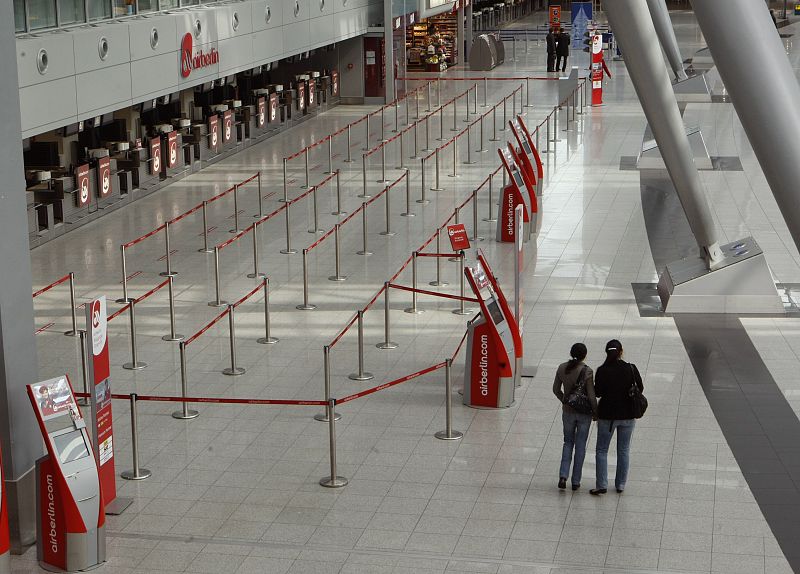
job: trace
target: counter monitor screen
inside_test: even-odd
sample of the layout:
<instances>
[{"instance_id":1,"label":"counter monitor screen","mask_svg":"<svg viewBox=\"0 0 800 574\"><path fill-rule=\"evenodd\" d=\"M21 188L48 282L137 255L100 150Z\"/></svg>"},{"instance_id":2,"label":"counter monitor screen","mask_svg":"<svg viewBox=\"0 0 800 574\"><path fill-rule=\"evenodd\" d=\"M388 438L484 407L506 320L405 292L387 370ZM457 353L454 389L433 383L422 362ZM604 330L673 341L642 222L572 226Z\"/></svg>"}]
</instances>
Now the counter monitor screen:
<instances>
[{"instance_id":1,"label":"counter monitor screen","mask_svg":"<svg viewBox=\"0 0 800 574\"><path fill-rule=\"evenodd\" d=\"M501 324L504 320L504 317L501 311L497 302L493 300L489 303L487 307L490 315L494 323L497 325Z\"/></svg>"},{"instance_id":2,"label":"counter monitor screen","mask_svg":"<svg viewBox=\"0 0 800 574\"><path fill-rule=\"evenodd\" d=\"M80 459L89 456L89 451L86 445L82 432L78 430L53 437L54 446L58 452L59 458L62 464L69 463Z\"/></svg>"}]
</instances>

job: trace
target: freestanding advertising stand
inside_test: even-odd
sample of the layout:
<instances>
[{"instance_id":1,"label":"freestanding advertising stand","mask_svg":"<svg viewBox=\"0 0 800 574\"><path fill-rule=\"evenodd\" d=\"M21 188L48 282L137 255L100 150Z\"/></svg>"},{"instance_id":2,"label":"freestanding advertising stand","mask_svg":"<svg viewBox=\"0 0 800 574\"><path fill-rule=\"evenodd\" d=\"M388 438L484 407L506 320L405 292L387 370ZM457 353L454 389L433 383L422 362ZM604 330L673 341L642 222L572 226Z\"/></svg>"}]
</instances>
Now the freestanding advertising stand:
<instances>
[{"instance_id":1,"label":"freestanding advertising stand","mask_svg":"<svg viewBox=\"0 0 800 574\"><path fill-rule=\"evenodd\" d=\"M514 218L514 208L520 204L524 206L524 224L523 233L525 242L529 239L532 227L536 223L532 221L536 216L531 203L531 194L528 190L520 171L508 149L500 148L498 152L508 177L508 184L503 188L498 210L496 240L500 242L515 242L516 226Z\"/></svg>"},{"instance_id":2,"label":"freestanding advertising stand","mask_svg":"<svg viewBox=\"0 0 800 574\"><path fill-rule=\"evenodd\" d=\"M480 254L477 266L465 268L465 275L480 304L481 310L480 314L468 324L468 330L463 402L467 406L478 408L505 408L514 403L516 342L518 335L516 323L502 297L493 287L489 275L483 266L485 261Z\"/></svg>"},{"instance_id":3,"label":"freestanding advertising stand","mask_svg":"<svg viewBox=\"0 0 800 574\"><path fill-rule=\"evenodd\" d=\"M9 532L8 515L2 463L2 455L0 452L0 574L10 574L10 558L9 554L10 548L10 539Z\"/></svg>"},{"instance_id":4,"label":"freestanding advertising stand","mask_svg":"<svg viewBox=\"0 0 800 574\"><path fill-rule=\"evenodd\" d=\"M75 401L72 388L67 376L28 385L27 392L38 421L48 454L36 462L37 506L37 548L40 565L46 570L74 572L93 568L105 561L104 509L97 466L86 424Z\"/></svg>"},{"instance_id":5,"label":"freestanding advertising stand","mask_svg":"<svg viewBox=\"0 0 800 574\"><path fill-rule=\"evenodd\" d=\"M604 73L611 77L610 72L604 60L604 56L602 46L602 35L596 34L592 36L591 59L592 102L592 106L599 106L603 104L603 77Z\"/></svg>"}]
</instances>

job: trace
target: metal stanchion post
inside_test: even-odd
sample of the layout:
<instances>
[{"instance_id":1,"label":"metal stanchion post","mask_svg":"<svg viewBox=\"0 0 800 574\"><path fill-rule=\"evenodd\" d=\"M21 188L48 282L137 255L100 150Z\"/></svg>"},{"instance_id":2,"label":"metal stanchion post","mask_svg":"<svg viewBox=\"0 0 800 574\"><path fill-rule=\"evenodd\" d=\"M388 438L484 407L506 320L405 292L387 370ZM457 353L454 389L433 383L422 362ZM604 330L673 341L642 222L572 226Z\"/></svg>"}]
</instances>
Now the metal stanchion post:
<instances>
[{"instance_id":1,"label":"metal stanchion post","mask_svg":"<svg viewBox=\"0 0 800 574\"><path fill-rule=\"evenodd\" d=\"M419 121L420 117L419 96L419 89L415 90L415 121Z\"/></svg>"},{"instance_id":2,"label":"metal stanchion post","mask_svg":"<svg viewBox=\"0 0 800 574\"><path fill-rule=\"evenodd\" d=\"M397 136L399 140L400 155L399 160L399 165L396 169L405 169L404 162L405 158L404 143L404 132L400 132L399 136Z\"/></svg>"},{"instance_id":3,"label":"metal stanchion post","mask_svg":"<svg viewBox=\"0 0 800 574\"><path fill-rule=\"evenodd\" d=\"M367 256L372 255L372 252L369 251L367 245L367 232L368 228L367 211L367 203L363 202L361 207L362 211L362 250L357 252L357 254Z\"/></svg>"},{"instance_id":4,"label":"metal stanchion post","mask_svg":"<svg viewBox=\"0 0 800 574\"><path fill-rule=\"evenodd\" d=\"M195 418L199 415L198 411L188 408L188 404L185 399L188 397L188 374L186 354L186 346L184 342L180 342L179 345L180 369L181 375L181 395L184 400L182 402L182 408L173 412L171 417L181 420L186 420Z\"/></svg>"},{"instance_id":5,"label":"metal stanchion post","mask_svg":"<svg viewBox=\"0 0 800 574\"><path fill-rule=\"evenodd\" d=\"M460 315L467 315L472 313L472 309L466 309L464 300L465 294L465 277L464 273L465 269L465 254L462 249L459 253L460 279L460 295L461 299L458 309L453 310L453 314Z\"/></svg>"},{"instance_id":6,"label":"metal stanchion post","mask_svg":"<svg viewBox=\"0 0 800 574\"><path fill-rule=\"evenodd\" d=\"M131 438L132 458L132 470L128 470L121 473L122 478L128 480L143 480L152 476L151 471L145 468L140 468L139 463L138 440L138 425L137 402L137 393L130 393Z\"/></svg>"},{"instance_id":7,"label":"metal stanchion post","mask_svg":"<svg viewBox=\"0 0 800 574\"><path fill-rule=\"evenodd\" d=\"M324 394L326 402L331 400L330 369L330 346L326 345L323 348L324 380ZM314 415L314 419L320 422L329 422L328 411L326 407L325 412ZM341 420L341 414L333 412L334 420Z\"/></svg>"},{"instance_id":8,"label":"metal stanchion post","mask_svg":"<svg viewBox=\"0 0 800 574\"><path fill-rule=\"evenodd\" d=\"M358 372L347 375L351 380L364 381L374 379L374 374L364 371L364 330L363 323L364 311L359 309L357 320L358 342Z\"/></svg>"},{"instance_id":9,"label":"metal stanchion post","mask_svg":"<svg viewBox=\"0 0 800 574\"><path fill-rule=\"evenodd\" d=\"M168 287L170 328L170 334L161 337L163 341L181 341L185 338L184 335L178 334L176 332L176 322L175 309L174 294L173 277L168 277Z\"/></svg>"},{"instance_id":10,"label":"metal stanchion post","mask_svg":"<svg viewBox=\"0 0 800 574\"><path fill-rule=\"evenodd\" d=\"M454 132L458 132L459 130L457 126L457 109L458 97L457 97L452 100L453 112L452 119L453 117L453 124L450 130L450 131Z\"/></svg>"},{"instance_id":11,"label":"metal stanchion post","mask_svg":"<svg viewBox=\"0 0 800 574\"><path fill-rule=\"evenodd\" d=\"M284 203L288 202L288 175L287 171L288 167L288 158L283 157L283 198L277 200Z\"/></svg>"},{"instance_id":12,"label":"metal stanchion post","mask_svg":"<svg viewBox=\"0 0 800 574\"><path fill-rule=\"evenodd\" d=\"M387 350L394 349L398 347L397 343L391 341L390 332L390 295L389 293L390 289L388 281L384 283L384 335L385 337L383 342L377 344L376 347L380 349Z\"/></svg>"},{"instance_id":13,"label":"metal stanchion post","mask_svg":"<svg viewBox=\"0 0 800 574\"><path fill-rule=\"evenodd\" d=\"M290 232L290 210L292 203L290 202L286 204L284 211L285 213L285 224L286 244L286 248L280 251L283 254L294 254L298 252L291 247Z\"/></svg>"},{"instance_id":14,"label":"metal stanchion post","mask_svg":"<svg viewBox=\"0 0 800 574\"><path fill-rule=\"evenodd\" d=\"M278 343L279 339L271 336L271 324L270 313L269 296L270 292L269 283L269 278L265 278L263 282L264 300L265 333L264 337L257 339L257 343L270 345Z\"/></svg>"},{"instance_id":15,"label":"metal stanchion post","mask_svg":"<svg viewBox=\"0 0 800 574\"><path fill-rule=\"evenodd\" d=\"M508 98L504 96L503 101L503 117L500 129L500 131L504 131L506 130L507 118L507 102Z\"/></svg>"},{"instance_id":16,"label":"metal stanchion post","mask_svg":"<svg viewBox=\"0 0 800 574\"><path fill-rule=\"evenodd\" d=\"M69 272L70 309L71 321L72 329L65 332L64 335L69 336L78 336L76 308L75 283L75 277L73 272Z\"/></svg>"},{"instance_id":17,"label":"metal stanchion post","mask_svg":"<svg viewBox=\"0 0 800 574\"><path fill-rule=\"evenodd\" d=\"M305 185L302 187L305 189L309 189L310 185L310 177L309 175L310 169L309 165L310 161L309 154L310 156L310 147L306 147L305 152Z\"/></svg>"},{"instance_id":18,"label":"metal stanchion post","mask_svg":"<svg viewBox=\"0 0 800 574\"><path fill-rule=\"evenodd\" d=\"M215 286L216 300L208 302L208 306L217 307L221 307L229 304L225 301L221 300L220 289L220 282L219 259L219 249L216 245L214 248L214 268Z\"/></svg>"},{"instance_id":19,"label":"metal stanchion post","mask_svg":"<svg viewBox=\"0 0 800 574\"><path fill-rule=\"evenodd\" d=\"M365 117L365 147L362 148L362 150L367 151L370 149L370 114L368 113Z\"/></svg>"},{"instance_id":20,"label":"metal stanchion post","mask_svg":"<svg viewBox=\"0 0 800 574\"><path fill-rule=\"evenodd\" d=\"M308 269L308 250L304 248L302 252L303 262L303 304L295 306L297 310L312 310L316 309L316 305L310 304L309 301L309 292Z\"/></svg>"},{"instance_id":21,"label":"metal stanchion post","mask_svg":"<svg viewBox=\"0 0 800 574\"><path fill-rule=\"evenodd\" d=\"M424 152L430 152L430 126L429 124L431 115L427 115L425 118L425 147L421 150Z\"/></svg>"},{"instance_id":22,"label":"metal stanchion post","mask_svg":"<svg viewBox=\"0 0 800 574\"><path fill-rule=\"evenodd\" d=\"M440 184L440 167L439 152L440 148L437 147L435 151L435 185L430 189L433 191L443 191Z\"/></svg>"},{"instance_id":23,"label":"metal stanchion post","mask_svg":"<svg viewBox=\"0 0 800 574\"><path fill-rule=\"evenodd\" d=\"M411 157L411 159L417 159L419 156L419 142L418 131L419 121L415 121L413 126L414 136L414 153Z\"/></svg>"},{"instance_id":24,"label":"metal stanchion post","mask_svg":"<svg viewBox=\"0 0 800 574\"><path fill-rule=\"evenodd\" d=\"M140 370L148 367L147 363L138 360L137 338L136 331L136 327L135 310L136 300L131 300L128 305L129 313L131 352L131 361L122 365L125 370Z\"/></svg>"},{"instance_id":25,"label":"metal stanchion post","mask_svg":"<svg viewBox=\"0 0 800 574\"><path fill-rule=\"evenodd\" d=\"M488 78L484 76L483 81L483 103L482 107L488 107Z\"/></svg>"},{"instance_id":26,"label":"metal stanchion post","mask_svg":"<svg viewBox=\"0 0 800 574\"><path fill-rule=\"evenodd\" d=\"M340 172L341 171L337 169L335 173L336 175L336 210L330 214L338 216L346 214L347 212L342 210L341 197Z\"/></svg>"},{"instance_id":27,"label":"metal stanchion post","mask_svg":"<svg viewBox=\"0 0 800 574\"><path fill-rule=\"evenodd\" d=\"M488 151L485 146L484 135L484 126L485 114L480 116L479 125L479 136L480 142L479 149L475 151L479 153L484 153Z\"/></svg>"},{"instance_id":28,"label":"metal stanchion post","mask_svg":"<svg viewBox=\"0 0 800 574\"><path fill-rule=\"evenodd\" d=\"M439 134L439 138L436 139L439 141L444 141L444 123L443 112L444 108L440 106L439 111L439 128L440 126Z\"/></svg>"},{"instance_id":29,"label":"metal stanchion post","mask_svg":"<svg viewBox=\"0 0 800 574\"><path fill-rule=\"evenodd\" d=\"M488 187L489 187L488 194L488 205L487 212L488 214L484 221L489 222L495 222L494 210L493 187L493 178L494 174L493 172L489 174L489 178Z\"/></svg>"},{"instance_id":30,"label":"metal stanchion post","mask_svg":"<svg viewBox=\"0 0 800 574\"><path fill-rule=\"evenodd\" d=\"M394 107L394 119L395 121L394 126L393 133L397 133L399 128L399 105L397 101L398 100L395 100Z\"/></svg>"},{"instance_id":31,"label":"metal stanchion post","mask_svg":"<svg viewBox=\"0 0 800 574\"><path fill-rule=\"evenodd\" d=\"M344 477L337 475L335 424L336 417L335 410L335 399L330 397L327 408L328 412L329 433L330 461L331 472L330 476L320 479L320 485L327 488L340 488L348 485L348 480Z\"/></svg>"},{"instance_id":32,"label":"metal stanchion post","mask_svg":"<svg viewBox=\"0 0 800 574\"><path fill-rule=\"evenodd\" d=\"M243 374L247 371L244 368L237 366L236 344L235 337L235 304L228 304L229 333L230 353L231 366L222 370L222 374L230 376L238 376Z\"/></svg>"},{"instance_id":33,"label":"metal stanchion post","mask_svg":"<svg viewBox=\"0 0 800 574\"><path fill-rule=\"evenodd\" d=\"M448 358L445 365L445 394L446 392L445 403L446 429L435 433L435 438L442 440L457 440L463 438L463 432L452 430L452 388L451 375L452 359Z\"/></svg>"},{"instance_id":34,"label":"metal stanchion post","mask_svg":"<svg viewBox=\"0 0 800 574\"><path fill-rule=\"evenodd\" d=\"M352 145L351 140L351 124L347 124L347 158L343 161L350 164L353 160L351 154Z\"/></svg>"},{"instance_id":35,"label":"metal stanchion post","mask_svg":"<svg viewBox=\"0 0 800 574\"><path fill-rule=\"evenodd\" d=\"M472 197L473 235L471 240L476 242L485 240L479 234L479 229L478 206L478 194L477 190L475 190Z\"/></svg>"},{"instance_id":36,"label":"metal stanchion post","mask_svg":"<svg viewBox=\"0 0 800 574\"><path fill-rule=\"evenodd\" d=\"M334 227L335 256L335 275L329 276L329 280L337 282L341 282L346 280L346 276L341 275L340 268L340 225L338 222Z\"/></svg>"},{"instance_id":37,"label":"metal stanchion post","mask_svg":"<svg viewBox=\"0 0 800 574\"><path fill-rule=\"evenodd\" d=\"M439 79L437 77L437 103L437 107L441 107L441 91L442 91L441 87L441 83Z\"/></svg>"},{"instance_id":38,"label":"metal stanchion post","mask_svg":"<svg viewBox=\"0 0 800 574\"><path fill-rule=\"evenodd\" d=\"M463 163L469 165L477 163L476 161L472 159L471 133L471 126L467 126L467 160Z\"/></svg>"},{"instance_id":39,"label":"metal stanchion post","mask_svg":"<svg viewBox=\"0 0 800 574\"><path fill-rule=\"evenodd\" d=\"M497 104L492 109L492 126L493 136L488 140L493 142L500 141L497 135L497 116L496 118L497 110Z\"/></svg>"},{"instance_id":40,"label":"metal stanchion post","mask_svg":"<svg viewBox=\"0 0 800 574\"><path fill-rule=\"evenodd\" d=\"M545 120L546 128L546 133L545 140L546 144L544 153L550 153L551 148L550 127L551 129L550 122L550 115L548 115Z\"/></svg>"},{"instance_id":41,"label":"metal stanchion post","mask_svg":"<svg viewBox=\"0 0 800 574\"><path fill-rule=\"evenodd\" d=\"M430 285L435 286L446 286L450 284L446 281L443 281L441 275L441 261L442 257L436 256L436 280L429 283ZM441 228L438 228L436 235L436 253L439 254L441 253Z\"/></svg>"},{"instance_id":42,"label":"metal stanchion post","mask_svg":"<svg viewBox=\"0 0 800 574\"><path fill-rule=\"evenodd\" d=\"M363 190L361 194L356 197L365 199L371 197L367 192L367 176L366 172L367 168L367 155L362 153L362 182Z\"/></svg>"},{"instance_id":43,"label":"metal stanchion post","mask_svg":"<svg viewBox=\"0 0 800 574\"><path fill-rule=\"evenodd\" d=\"M313 229L308 230L309 233L320 233L324 231L319 228L318 207L318 199L317 195L318 187L313 185L312 190L312 205L313 225Z\"/></svg>"},{"instance_id":44,"label":"metal stanchion post","mask_svg":"<svg viewBox=\"0 0 800 574\"><path fill-rule=\"evenodd\" d=\"M333 136L328 136L328 170L324 174L333 174Z\"/></svg>"},{"instance_id":45,"label":"metal stanchion post","mask_svg":"<svg viewBox=\"0 0 800 574\"><path fill-rule=\"evenodd\" d=\"M210 253L214 251L208 247L208 231L207 208L207 202L205 199L202 203L202 213L203 235L203 248L199 249L198 248L198 252L205 253Z\"/></svg>"},{"instance_id":46,"label":"metal stanchion post","mask_svg":"<svg viewBox=\"0 0 800 574\"><path fill-rule=\"evenodd\" d=\"M419 203L424 205L429 203L429 200L426 199L426 193L427 189L426 180L425 164L426 158L422 156L421 161L421 194L420 199L416 200L418 204Z\"/></svg>"},{"instance_id":47,"label":"metal stanchion post","mask_svg":"<svg viewBox=\"0 0 800 574\"><path fill-rule=\"evenodd\" d=\"M478 111L477 112L478 104L478 85L476 82L473 86L473 113L477 115Z\"/></svg>"},{"instance_id":48,"label":"metal stanchion post","mask_svg":"<svg viewBox=\"0 0 800 574\"><path fill-rule=\"evenodd\" d=\"M386 177L386 149L387 143L382 143L380 148L381 150L381 178L376 182L384 184L388 182L388 180Z\"/></svg>"},{"instance_id":49,"label":"metal stanchion post","mask_svg":"<svg viewBox=\"0 0 800 574\"><path fill-rule=\"evenodd\" d=\"M233 189L234 211L233 215L234 223L234 229L229 230L230 233L238 234L240 230L239 227L239 220L238 197L238 191L239 185L235 184Z\"/></svg>"},{"instance_id":50,"label":"metal stanchion post","mask_svg":"<svg viewBox=\"0 0 800 574\"><path fill-rule=\"evenodd\" d=\"M412 303L411 307L404 310L405 313L414 314L420 314L425 311L419 309L417 305L417 292L416 292L418 284L417 268L418 256L418 252L414 251L412 255Z\"/></svg>"},{"instance_id":51,"label":"metal stanchion post","mask_svg":"<svg viewBox=\"0 0 800 574\"><path fill-rule=\"evenodd\" d=\"M385 122L384 115L385 105L380 108L380 109L381 135L381 142L385 142L387 138L385 136Z\"/></svg>"},{"instance_id":52,"label":"metal stanchion post","mask_svg":"<svg viewBox=\"0 0 800 574\"><path fill-rule=\"evenodd\" d=\"M405 173L404 175L405 179L406 201L406 208L405 212L399 214L404 217L413 217L416 215L411 212L411 193L410 176L410 172L409 168L405 168Z\"/></svg>"},{"instance_id":53,"label":"metal stanchion post","mask_svg":"<svg viewBox=\"0 0 800 574\"><path fill-rule=\"evenodd\" d=\"M452 172L449 176L454 178L458 177L457 164L458 166L458 136L454 137L452 144L453 146L453 168Z\"/></svg>"},{"instance_id":54,"label":"metal stanchion post","mask_svg":"<svg viewBox=\"0 0 800 574\"><path fill-rule=\"evenodd\" d=\"M530 78L526 76L526 102L524 107L533 107L531 103L530 102Z\"/></svg>"},{"instance_id":55,"label":"metal stanchion post","mask_svg":"<svg viewBox=\"0 0 800 574\"><path fill-rule=\"evenodd\" d=\"M170 235L169 230L170 222L165 222L164 226L165 248L165 252L166 270L158 274L161 276L168 277L177 275L177 272L173 271L171 267L171 258Z\"/></svg>"},{"instance_id":56,"label":"metal stanchion post","mask_svg":"<svg viewBox=\"0 0 800 574\"><path fill-rule=\"evenodd\" d=\"M259 218L259 219L263 217L263 195L262 191L261 170L257 174L258 196L258 204L259 208L258 213L253 216L255 218Z\"/></svg>"},{"instance_id":57,"label":"metal stanchion post","mask_svg":"<svg viewBox=\"0 0 800 574\"><path fill-rule=\"evenodd\" d=\"M426 112L430 113L431 111L431 82L427 82L427 103Z\"/></svg>"},{"instance_id":58,"label":"metal stanchion post","mask_svg":"<svg viewBox=\"0 0 800 574\"><path fill-rule=\"evenodd\" d=\"M385 230L379 233L380 235L387 236L393 236L396 234L391 231L390 220L391 215L390 214L390 189L392 189L388 186L384 188L385 204Z\"/></svg>"},{"instance_id":59,"label":"metal stanchion post","mask_svg":"<svg viewBox=\"0 0 800 574\"><path fill-rule=\"evenodd\" d=\"M265 274L259 271L259 251L258 244L259 246L258 233L258 222L253 224L252 235L253 257L253 272L246 275L249 278L261 278L265 277Z\"/></svg>"},{"instance_id":60,"label":"metal stanchion post","mask_svg":"<svg viewBox=\"0 0 800 574\"><path fill-rule=\"evenodd\" d=\"M86 331L84 330L79 330L78 333L80 339L79 343L81 358L81 371L83 387L83 393L89 395L87 364ZM79 404L83 406L88 406L90 403L90 399L86 397L79 400Z\"/></svg>"}]
</instances>

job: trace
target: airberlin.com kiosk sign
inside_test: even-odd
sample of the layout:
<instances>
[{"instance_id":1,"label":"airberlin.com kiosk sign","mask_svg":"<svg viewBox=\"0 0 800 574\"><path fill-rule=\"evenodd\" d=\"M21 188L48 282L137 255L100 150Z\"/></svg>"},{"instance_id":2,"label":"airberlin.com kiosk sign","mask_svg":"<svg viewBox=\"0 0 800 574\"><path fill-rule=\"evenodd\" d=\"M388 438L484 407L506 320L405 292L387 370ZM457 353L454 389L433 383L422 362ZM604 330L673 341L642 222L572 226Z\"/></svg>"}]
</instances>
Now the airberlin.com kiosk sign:
<instances>
[{"instance_id":1,"label":"airberlin.com kiosk sign","mask_svg":"<svg viewBox=\"0 0 800 574\"><path fill-rule=\"evenodd\" d=\"M185 79L188 78L194 69L198 69L215 65L219 63L219 52L212 46L208 52L201 49L195 51L193 47L193 34L187 32L183 37L181 42L180 59L180 76Z\"/></svg>"}]
</instances>

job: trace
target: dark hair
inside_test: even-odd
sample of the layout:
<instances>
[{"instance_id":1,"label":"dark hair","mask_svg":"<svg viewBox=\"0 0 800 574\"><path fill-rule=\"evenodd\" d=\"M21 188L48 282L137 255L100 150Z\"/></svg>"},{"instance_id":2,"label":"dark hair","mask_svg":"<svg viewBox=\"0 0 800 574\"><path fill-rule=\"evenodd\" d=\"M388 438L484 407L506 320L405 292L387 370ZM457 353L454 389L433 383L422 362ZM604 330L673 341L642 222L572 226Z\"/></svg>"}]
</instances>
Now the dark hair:
<instances>
[{"instance_id":1,"label":"dark hair","mask_svg":"<svg viewBox=\"0 0 800 574\"><path fill-rule=\"evenodd\" d=\"M604 364L608 364L620 359L623 351L622 345L620 341L615 339L611 339L613 340L608 341L605 348L606 354L606 359Z\"/></svg>"},{"instance_id":2,"label":"dark hair","mask_svg":"<svg viewBox=\"0 0 800 574\"><path fill-rule=\"evenodd\" d=\"M576 343L571 346L570 353L571 359L570 359L566 368L566 372L569 372L576 368L580 362L584 360L587 354L587 347L582 343Z\"/></svg>"}]
</instances>

